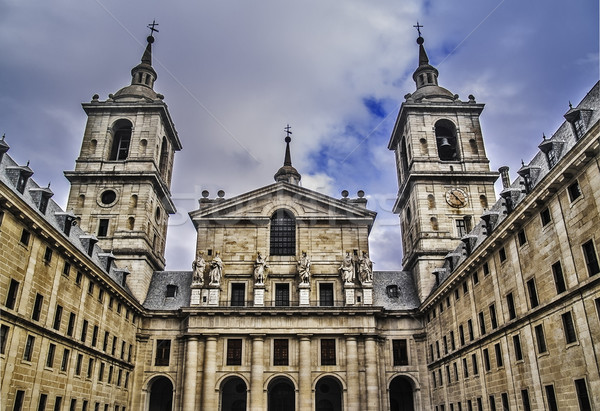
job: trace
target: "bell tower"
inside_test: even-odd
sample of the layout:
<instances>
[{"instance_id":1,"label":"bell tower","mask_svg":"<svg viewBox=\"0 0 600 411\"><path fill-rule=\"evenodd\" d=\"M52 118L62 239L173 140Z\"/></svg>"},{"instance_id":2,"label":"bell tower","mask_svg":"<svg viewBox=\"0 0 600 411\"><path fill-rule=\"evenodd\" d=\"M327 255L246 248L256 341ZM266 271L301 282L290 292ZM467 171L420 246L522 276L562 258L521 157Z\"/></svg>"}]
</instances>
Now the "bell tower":
<instances>
[{"instance_id":1,"label":"bell tower","mask_svg":"<svg viewBox=\"0 0 600 411\"><path fill-rule=\"evenodd\" d=\"M420 31L422 26L418 25L419 65L413 75L417 91L406 95L398 115L388 146L395 154L399 190L394 206L394 212L400 215L403 250L403 269L413 273L421 300L428 296L435 284L435 277L431 271L443 264L445 255L456 247L461 239L473 226L486 208L495 201L494 183L499 174L490 171L479 120L484 105L476 102L471 94L466 101L460 101L459 96L438 85L438 70L429 64Z\"/></svg>"},{"instance_id":2,"label":"bell tower","mask_svg":"<svg viewBox=\"0 0 600 411\"><path fill-rule=\"evenodd\" d=\"M174 152L182 149L181 144L163 97L152 89L158 76L152 66L152 45L155 38L150 34L141 62L131 70L131 84L108 96L108 100L102 101L95 94L91 102L81 104L88 117L80 153L73 171L64 171L71 185L67 208L79 218L81 227L95 236L89 240L97 243L107 252L112 252L117 266L130 272L127 278L127 285L139 301L144 301L153 271L165 269L164 251L168 217L176 212L170 191ZM156 23L148 26L154 33Z\"/></svg>"}]
</instances>

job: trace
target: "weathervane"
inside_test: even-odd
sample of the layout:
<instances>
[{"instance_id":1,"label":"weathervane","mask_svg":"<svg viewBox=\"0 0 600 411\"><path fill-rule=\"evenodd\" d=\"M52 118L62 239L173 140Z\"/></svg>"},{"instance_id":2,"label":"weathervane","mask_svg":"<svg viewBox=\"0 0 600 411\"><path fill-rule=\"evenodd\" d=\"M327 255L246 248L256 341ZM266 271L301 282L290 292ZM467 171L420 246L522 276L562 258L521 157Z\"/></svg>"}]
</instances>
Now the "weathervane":
<instances>
[{"instance_id":1,"label":"weathervane","mask_svg":"<svg viewBox=\"0 0 600 411\"><path fill-rule=\"evenodd\" d=\"M419 37L421 37L421 33L420 28L425 27L421 25L420 25L418 21L417 20L417 24L412 26L416 28L417 28L418 33Z\"/></svg>"},{"instance_id":2,"label":"weathervane","mask_svg":"<svg viewBox=\"0 0 600 411\"><path fill-rule=\"evenodd\" d=\"M151 31L151 35L152 37L154 31L159 32L159 30L154 27L159 25L159 24L155 22L154 18L152 23L147 25L147 29L148 27Z\"/></svg>"}]
</instances>

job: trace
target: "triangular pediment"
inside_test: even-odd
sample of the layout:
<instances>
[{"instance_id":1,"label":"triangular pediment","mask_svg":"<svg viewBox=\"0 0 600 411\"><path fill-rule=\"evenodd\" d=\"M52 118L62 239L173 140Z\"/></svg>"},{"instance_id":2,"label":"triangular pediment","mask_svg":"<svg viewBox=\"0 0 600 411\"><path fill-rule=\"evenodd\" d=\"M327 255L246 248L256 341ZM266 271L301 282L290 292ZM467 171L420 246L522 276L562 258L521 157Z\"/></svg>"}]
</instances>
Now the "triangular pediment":
<instances>
[{"instance_id":1,"label":"triangular pediment","mask_svg":"<svg viewBox=\"0 0 600 411\"><path fill-rule=\"evenodd\" d=\"M200 209L190 212L190 217L195 224L201 220L248 220L257 221L270 219L275 211L282 208L290 211L297 220L319 220L323 219L332 220L370 220L371 224L377 214L366 208L366 199L338 199L298 186L283 182L279 182L227 199L200 199Z\"/></svg>"}]
</instances>

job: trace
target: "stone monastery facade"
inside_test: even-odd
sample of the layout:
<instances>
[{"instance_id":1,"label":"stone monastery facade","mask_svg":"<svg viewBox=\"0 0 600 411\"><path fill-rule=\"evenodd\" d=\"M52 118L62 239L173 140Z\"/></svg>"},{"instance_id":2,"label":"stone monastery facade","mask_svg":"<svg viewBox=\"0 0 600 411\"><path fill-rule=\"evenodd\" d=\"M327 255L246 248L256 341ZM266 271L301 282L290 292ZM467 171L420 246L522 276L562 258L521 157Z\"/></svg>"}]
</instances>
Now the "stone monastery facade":
<instances>
[{"instance_id":1,"label":"stone monastery facade","mask_svg":"<svg viewBox=\"0 0 600 411\"><path fill-rule=\"evenodd\" d=\"M590 410L600 408L600 268L599 264L600 222L600 86L598 82L579 104L570 108L555 135L541 141L539 153L519 170L512 182L507 168L490 172L479 120L484 106L469 95L467 102L438 85L438 70L429 64L422 37L418 37L419 64L413 76L417 90L405 96L388 147L396 157L399 192L394 208L402 223L403 271L373 271L369 255L369 234L376 216L360 191L357 198L332 198L300 186L301 175L292 165L288 135L283 166L274 174L275 183L232 198L203 196L190 216L198 235L192 271L165 271L164 251L168 217L176 211L170 193L174 154L183 148L163 96L153 90L157 75L152 65L152 35L139 65L132 69L132 83L101 101L98 95L83 105L88 119L75 169L64 173L72 185L65 210L52 201L52 189L36 185L28 165L18 165L9 154L9 142L0 140L0 394L3 410L25 410L318 410ZM493 185L500 175L504 186L497 201Z\"/></svg>"}]
</instances>

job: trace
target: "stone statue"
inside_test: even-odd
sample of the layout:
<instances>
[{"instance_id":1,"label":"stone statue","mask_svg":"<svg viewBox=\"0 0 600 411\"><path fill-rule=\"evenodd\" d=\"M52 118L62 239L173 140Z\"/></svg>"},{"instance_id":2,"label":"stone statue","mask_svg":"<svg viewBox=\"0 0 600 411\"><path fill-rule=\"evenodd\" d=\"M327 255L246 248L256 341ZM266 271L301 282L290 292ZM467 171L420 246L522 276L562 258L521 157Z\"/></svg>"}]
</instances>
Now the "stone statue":
<instances>
[{"instance_id":1,"label":"stone statue","mask_svg":"<svg viewBox=\"0 0 600 411\"><path fill-rule=\"evenodd\" d=\"M308 257L306 252L302 251L301 259L297 262L298 266L298 270L300 278L300 282L304 284L308 284L310 279L310 270L311 262L310 257Z\"/></svg>"},{"instance_id":2,"label":"stone statue","mask_svg":"<svg viewBox=\"0 0 600 411\"><path fill-rule=\"evenodd\" d=\"M258 252L257 258L256 258L254 266L254 276L256 285L263 285L266 277L265 273L267 268L269 268L265 257L263 257L262 253Z\"/></svg>"},{"instance_id":3,"label":"stone statue","mask_svg":"<svg viewBox=\"0 0 600 411\"><path fill-rule=\"evenodd\" d=\"M220 285L220 281L222 274L223 267L223 263L220 257L220 253L217 251L215 255L210 264L209 277L210 281L209 285L216 285L216 286Z\"/></svg>"},{"instance_id":4,"label":"stone statue","mask_svg":"<svg viewBox=\"0 0 600 411\"><path fill-rule=\"evenodd\" d=\"M341 274L342 278L346 284L350 284L354 283L355 273L354 261L348 250L339 269Z\"/></svg>"},{"instance_id":5,"label":"stone statue","mask_svg":"<svg viewBox=\"0 0 600 411\"><path fill-rule=\"evenodd\" d=\"M204 282L204 275L206 264L205 260L203 258L203 252L200 252L197 256L196 260L192 264L193 274L193 278L192 285L196 285L203 286Z\"/></svg>"},{"instance_id":6,"label":"stone statue","mask_svg":"<svg viewBox=\"0 0 600 411\"><path fill-rule=\"evenodd\" d=\"M362 256L359 260L359 273L360 279L362 283L371 283L373 280L373 263L370 259L366 252L367 251L362 251Z\"/></svg>"}]
</instances>

